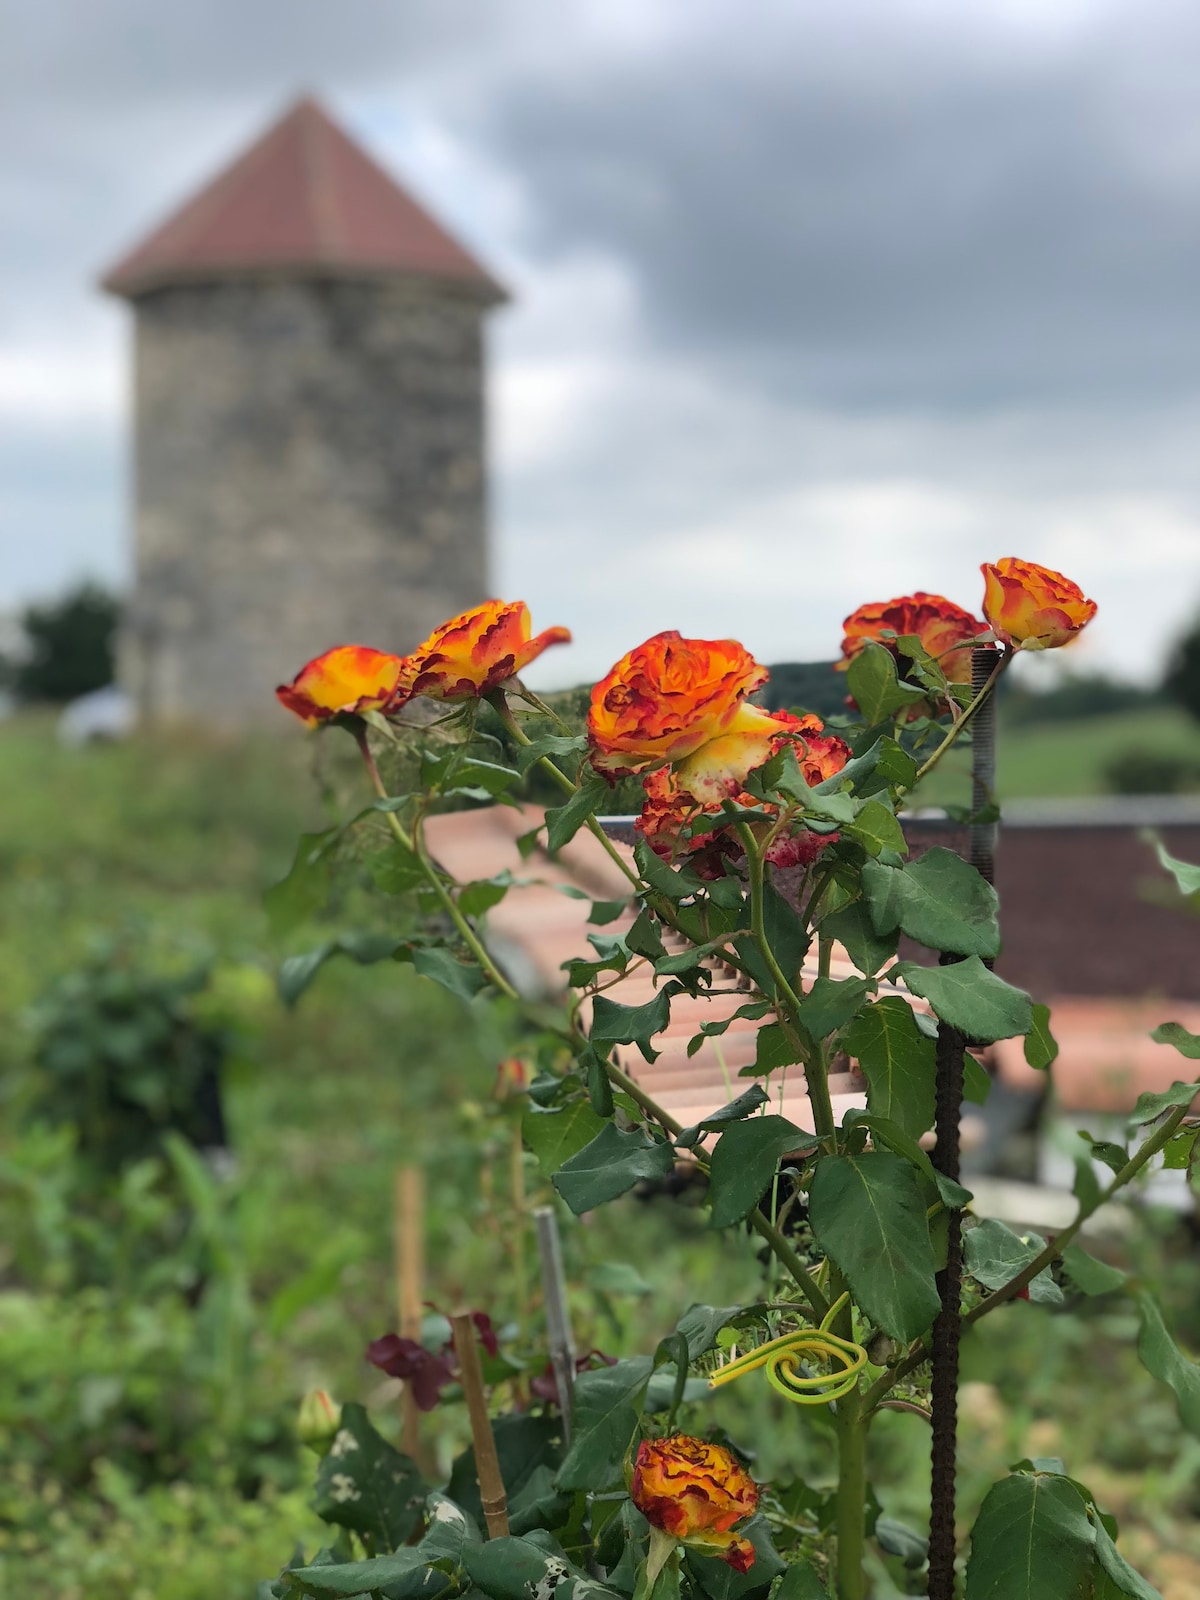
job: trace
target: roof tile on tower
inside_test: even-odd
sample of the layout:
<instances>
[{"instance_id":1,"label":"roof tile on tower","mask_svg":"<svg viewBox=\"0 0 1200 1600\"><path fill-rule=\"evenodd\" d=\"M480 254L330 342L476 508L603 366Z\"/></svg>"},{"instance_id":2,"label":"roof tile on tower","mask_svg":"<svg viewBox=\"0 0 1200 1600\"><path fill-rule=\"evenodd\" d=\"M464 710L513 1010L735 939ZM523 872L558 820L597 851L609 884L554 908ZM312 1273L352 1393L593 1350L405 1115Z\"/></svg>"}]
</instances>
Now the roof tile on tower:
<instances>
[{"instance_id":1,"label":"roof tile on tower","mask_svg":"<svg viewBox=\"0 0 1200 1600\"><path fill-rule=\"evenodd\" d=\"M301 99L253 145L112 268L102 280L105 290L130 299L162 286L282 271L307 276L415 275L454 282L489 302L505 298L504 291L473 257L311 99Z\"/></svg>"}]
</instances>

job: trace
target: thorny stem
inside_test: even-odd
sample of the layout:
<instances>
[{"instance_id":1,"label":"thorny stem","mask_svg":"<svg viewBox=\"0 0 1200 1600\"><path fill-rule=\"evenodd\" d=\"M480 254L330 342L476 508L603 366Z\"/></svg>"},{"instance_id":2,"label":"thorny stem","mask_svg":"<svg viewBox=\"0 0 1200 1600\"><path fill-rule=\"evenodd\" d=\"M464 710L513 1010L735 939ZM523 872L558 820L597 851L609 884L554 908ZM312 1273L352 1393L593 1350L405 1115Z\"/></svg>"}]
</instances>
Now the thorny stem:
<instances>
[{"instance_id":1,"label":"thorny stem","mask_svg":"<svg viewBox=\"0 0 1200 1600\"><path fill-rule=\"evenodd\" d=\"M828 1312L829 1302L814 1282L805 1264L778 1228L759 1210L754 1210L747 1220L789 1272L819 1320ZM683 1131L683 1125L649 1096L634 1080L612 1061L605 1061L604 1066L611 1083L635 1101L647 1115L660 1124L668 1134L677 1135ZM708 1171L708 1164L701 1155L693 1152L693 1157L702 1170Z\"/></svg>"},{"instance_id":2,"label":"thorny stem","mask_svg":"<svg viewBox=\"0 0 1200 1600\"><path fill-rule=\"evenodd\" d=\"M424 875L470 950L496 987L509 999L519 999L517 991L497 966L454 900L429 856L419 826L409 835L393 811L386 811L384 815L395 836L404 848L416 855ZM390 799L370 749L365 729L355 736L370 777L379 799Z\"/></svg>"},{"instance_id":3,"label":"thorny stem","mask_svg":"<svg viewBox=\"0 0 1200 1600\"><path fill-rule=\"evenodd\" d=\"M791 1010L791 1018L779 1015L794 1044L801 1046L806 1082L813 1111L815 1133L832 1151L836 1152L837 1130L828 1088L827 1067L820 1047L804 1047L798 1016L800 1001L779 964L765 931L764 912L764 860L750 827L744 822L737 825L749 865L749 880L751 904L751 930L782 998Z\"/></svg>"},{"instance_id":4,"label":"thorny stem","mask_svg":"<svg viewBox=\"0 0 1200 1600\"><path fill-rule=\"evenodd\" d=\"M1053 1264L1088 1219L1134 1178L1165 1145L1178 1129L1185 1118L1187 1107L1174 1108L1155 1132L1135 1153L1091 1203L1082 1203L1076 1218L1008 1282L978 1303L963 1319L965 1325L970 1325L1016 1296L1042 1271ZM864 1395L864 1406L867 1413L876 1409L892 1386L928 1358L930 1351L928 1340L922 1340L898 1363L887 1370Z\"/></svg>"},{"instance_id":5,"label":"thorny stem","mask_svg":"<svg viewBox=\"0 0 1200 1600\"><path fill-rule=\"evenodd\" d=\"M589 815L585 823L590 833L595 837L629 882L636 887L640 887L640 881L593 815ZM503 690L489 696L489 701L507 732L519 743L528 748L533 743L516 721ZM559 769L548 756L540 756L535 764L566 793L571 794L578 792L579 785ZM561 726L566 727L561 718L529 691L525 691L525 697Z\"/></svg>"},{"instance_id":6,"label":"thorny stem","mask_svg":"<svg viewBox=\"0 0 1200 1600\"><path fill-rule=\"evenodd\" d=\"M936 766L972 720L1013 658L1015 652L1000 647L996 665L983 687L953 724L929 757L918 769L911 784L906 786L908 791L914 789Z\"/></svg>"}]
</instances>

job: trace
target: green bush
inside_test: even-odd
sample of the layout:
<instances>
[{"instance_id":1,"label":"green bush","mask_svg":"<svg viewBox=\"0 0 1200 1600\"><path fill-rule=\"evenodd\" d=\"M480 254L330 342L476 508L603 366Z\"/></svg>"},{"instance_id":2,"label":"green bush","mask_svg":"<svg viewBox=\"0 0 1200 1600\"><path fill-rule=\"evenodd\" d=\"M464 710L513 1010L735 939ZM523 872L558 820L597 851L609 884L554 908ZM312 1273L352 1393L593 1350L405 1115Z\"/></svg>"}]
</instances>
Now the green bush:
<instances>
[{"instance_id":1,"label":"green bush","mask_svg":"<svg viewBox=\"0 0 1200 1600\"><path fill-rule=\"evenodd\" d=\"M27 608L21 618L28 646L28 656L16 664L12 681L18 696L23 700L61 703L112 683L114 674L116 633L120 607L115 597L95 584L84 584L58 601Z\"/></svg>"}]
</instances>

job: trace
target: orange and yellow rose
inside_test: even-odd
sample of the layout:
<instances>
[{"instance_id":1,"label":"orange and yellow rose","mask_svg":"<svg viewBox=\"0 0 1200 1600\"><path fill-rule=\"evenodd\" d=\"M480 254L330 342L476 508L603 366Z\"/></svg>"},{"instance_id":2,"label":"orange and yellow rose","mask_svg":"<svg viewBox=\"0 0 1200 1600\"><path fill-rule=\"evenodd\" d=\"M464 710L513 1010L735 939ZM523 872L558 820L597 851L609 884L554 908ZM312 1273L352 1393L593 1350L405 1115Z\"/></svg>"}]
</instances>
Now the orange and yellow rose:
<instances>
[{"instance_id":1,"label":"orange and yellow rose","mask_svg":"<svg viewBox=\"0 0 1200 1600\"><path fill-rule=\"evenodd\" d=\"M845 620L841 668L845 668L870 639L890 649L903 668L908 664L897 652L895 637L916 636L928 654L937 660L948 682L969 683L971 675L971 642L986 631L986 624L944 596L916 590L913 594L882 602L863 604Z\"/></svg>"},{"instance_id":2,"label":"orange and yellow rose","mask_svg":"<svg viewBox=\"0 0 1200 1600\"><path fill-rule=\"evenodd\" d=\"M367 710L383 710L392 702L407 664L402 658L364 646L338 646L311 660L290 683L276 688L276 695L283 705L311 726L316 726L337 716L358 714Z\"/></svg>"},{"instance_id":3,"label":"orange and yellow rose","mask_svg":"<svg viewBox=\"0 0 1200 1600\"><path fill-rule=\"evenodd\" d=\"M421 695L449 702L480 698L518 673L551 645L571 642L570 630L553 626L533 638L529 608L525 602L488 601L440 625L408 658L401 687L404 698Z\"/></svg>"},{"instance_id":4,"label":"orange and yellow rose","mask_svg":"<svg viewBox=\"0 0 1200 1600\"><path fill-rule=\"evenodd\" d=\"M763 803L741 787L749 772L775 754L785 744L791 744L805 782L812 787L842 770L851 754L847 743L826 731L820 717L779 712L771 718L774 728L769 738L736 745L737 734L724 735L673 768L658 768L641 780L646 799L634 827L663 859L675 860L682 856L704 877L721 877L725 858L738 859L744 851L739 837L727 829L694 832L684 841L682 832L704 815L718 816L725 798L760 812L766 824L778 815L776 806ZM801 826L774 839L765 858L779 866L808 865L837 835L818 835Z\"/></svg>"},{"instance_id":5,"label":"orange and yellow rose","mask_svg":"<svg viewBox=\"0 0 1200 1600\"><path fill-rule=\"evenodd\" d=\"M593 689L587 724L593 767L612 776L633 773L669 762L680 763L709 743L729 734L750 741L745 749L760 748L773 730L771 715L746 704L746 696L765 682L768 674L737 641L686 639L674 630L661 632L626 654Z\"/></svg>"},{"instance_id":6,"label":"orange and yellow rose","mask_svg":"<svg viewBox=\"0 0 1200 1600\"><path fill-rule=\"evenodd\" d=\"M1012 556L981 566L985 582L984 612L998 640L1016 649L1036 650L1060 647L1071 642L1095 615L1097 604L1084 596L1080 587L1057 571Z\"/></svg>"},{"instance_id":7,"label":"orange and yellow rose","mask_svg":"<svg viewBox=\"0 0 1200 1600\"><path fill-rule=\"evenodd\" d=\"M756 1512L759 1488L729 1449L682 1433L661 1439L643 1441L638 1449L630 1490L632 1501L654 1529L721 1558L740 1573L750 1570L756 1560L752 1541L733 1532L737 1524Z\"/></svg>"}]
</instances>

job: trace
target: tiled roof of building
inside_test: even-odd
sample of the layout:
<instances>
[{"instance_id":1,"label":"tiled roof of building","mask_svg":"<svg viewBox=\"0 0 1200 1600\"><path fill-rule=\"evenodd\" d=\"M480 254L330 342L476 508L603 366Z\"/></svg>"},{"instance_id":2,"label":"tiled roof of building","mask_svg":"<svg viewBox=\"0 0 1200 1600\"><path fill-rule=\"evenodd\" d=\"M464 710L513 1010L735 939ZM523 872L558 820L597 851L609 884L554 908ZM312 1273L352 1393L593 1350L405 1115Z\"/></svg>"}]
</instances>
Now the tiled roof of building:
<instances>
[{"instance_id":1,"label":"tiled roof of building","mask_svg":"<svg viewBox=\"0 0 1200 1600\"><path fill-rule=\"evenodd\" d=\"M590 903L561 892L566 885L600 899L623 899L629 883L596 840L582 831L553 861L540 852L523 861L515 841L542 819L537 807L498 807L434 817L426 824L431 848L445 867L462 881L491 876L507 867L520 882L487 916L488 942L516 980L529 992L554 993L565 989L564 962L590 954L589 931L622 932L632 924L632 911L598 931L589 925ZM1059 995L1038 987L1034 996L1051 1006L1051 1026L1061 1050L1052 1075L1057 1100L1068 1110L1125 1112L1141 1092L1169 1087L1185 1065L1175 1050L1151 1041L1149 1031L1163 1020L1175 1020L1200 1033L1200 1004L1167 1000L1128 1000ZM740 1070L754 1061L757 1022L739 1021L688 1057L687 1044L702 1022L728 1018L745 1000L727 969L716 969L713 994L702 998L676 997L668 1029L653 1041L658 1058L647 1064L636 1047L617 1047L618 1062L660 1105L686 1125L700 1121L747 1087ZM1025 1066L1021 1039L992 1045L990 1058L1009 1087L1029 1092L1047 1087L1048 1078ZM812 1118L800 1068L772 1077L773 1109L811 1130ZM651 999L655 980L646 966L631 971L609 994L629 1005ZM858 1074L846 1073L830 1080L836 1114L865 1103ZM831 975L848 977L854 969L838 951ZM803 972L806 985L816 976L815 966Z\"/></svg>"},{"instance_id":2,"label":"tiled roof of building","mask_svg":"<svg viewBox=\"0 0 1200 1600\"><path fill-rule=\"evenodd\" d=\"M277 272L308 276L414 275L454 282L488 302L503 299L503 291L470 254L310 98L300 100L254 144L106 273L102 286L116 295L133 298L165 285Z\"/></svg>"}]
</instances>

